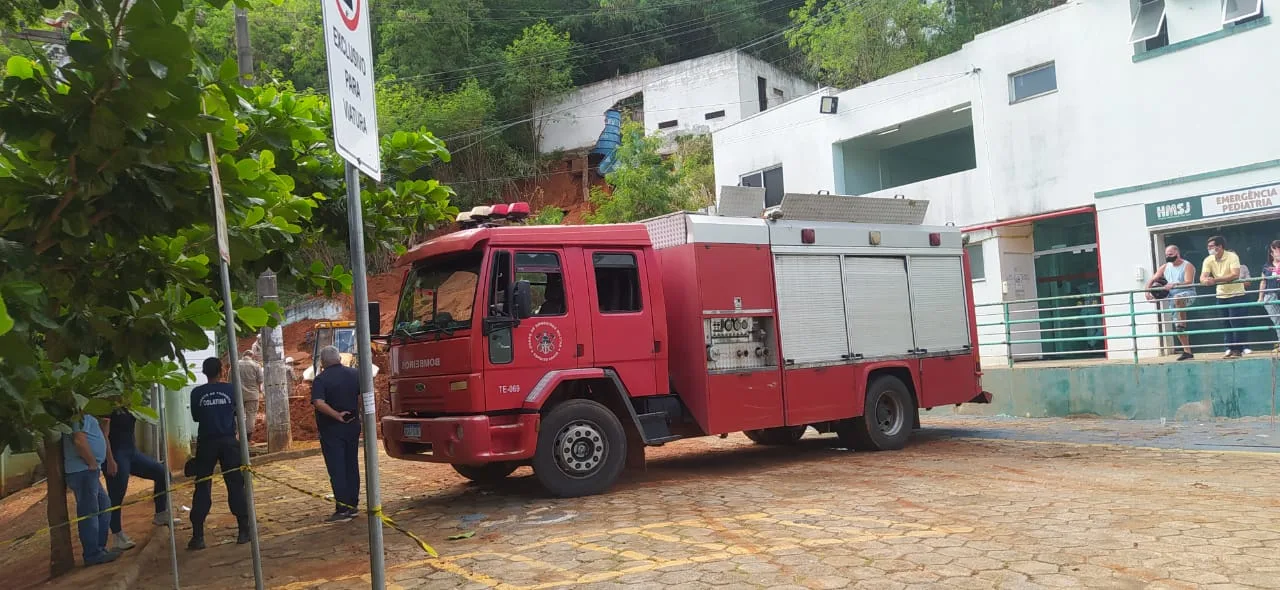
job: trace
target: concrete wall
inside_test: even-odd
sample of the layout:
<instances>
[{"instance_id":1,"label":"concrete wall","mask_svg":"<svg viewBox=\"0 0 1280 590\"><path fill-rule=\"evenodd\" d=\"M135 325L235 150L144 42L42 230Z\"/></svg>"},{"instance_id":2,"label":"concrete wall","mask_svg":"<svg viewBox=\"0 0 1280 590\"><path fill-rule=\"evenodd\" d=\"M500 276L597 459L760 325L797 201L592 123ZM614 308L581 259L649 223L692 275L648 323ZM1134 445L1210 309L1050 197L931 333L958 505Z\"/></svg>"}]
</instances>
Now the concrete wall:
<instances>
[{"instance_id":1,"label":"concrete wall","mask_svg":"<svg viewBox=\"0 0 1280 590\"><path fill-rule=\"evenodd\" d=\"M1083 206L1097 207L1102 286L1109 291L1139 288L1153 268L1152 237L1144 219L1144 203L1280 181L1280 166L1221 173L1280 158L1280 110L1275 107L1280 77L1270 74L1280 50L1280 27L1266 20L1227 30L1220 25L1221 0L1167 0L1170 42L1185 44L1139 55L1128 41L1134 3L1111 0L1076 0L980 36L955 53L849 91L824 89L714 133L716 184L737 184L740 173L782 164L788 192L859 192L857 183L846 183L845 164L859 155L843 153L837 144L926 116L971 107L977 167L973 170L869 194L931 199L928 221L968 226ZM1010 74L1050 62L1055 63L1058 91L1010 105ZM820 97L828 94L840 96L839 113L825 116L818 109ZM1150 188L1104 199L1094 195L1140 184ZM987 254L988 276L1000 276L1003 257ZM1217 171L1222 172L1192 183L1170 180ZM1155 316L1146 316L1140 329L1150 334ZM977 302L1000 301L986 288ZM1127 341L1113 341L1110 345L1123 356Z\"/></svg>"},{"instance_id":2,"label":"concrete wall","mask_svg":"<svg viewBox=\"0 0 1280 590\"><path fill-rule=\"evenodd\" d=\"M1106 418L1175 420L1269 416L1273 410L1273 385L1279 362L1275 358L1259 357L1226 362L1205 361L1131 364L1117 363L1056 367L985 368L982 383L985 390L994 393L993 403L989 405L972 404L960 407L957 413L1027 417L1062 417L1074 415L1096 415Z\"/></svg>"},{"instance_id":3,"label":"concrete wall","mask_svg":"<svg viewBox=\"0 0 1280 590\"><path fill-rule=\"evenodd\" d=\"M740 120L744 116L757 113L756 75L767 77L771 88L782 89L788 100L812 90L817 86L758 59L732 51L728 51L622 76L580 87L536 110L543 122L543 137L539 147L543 153L592 147L598 138L604 122L604 112L619 101L639 92L644 93L644 122L648 133L658 132L658 123L674 120L679 123L675 128L663 130L664 134L691 133L709 133ZM726 111L724 116L709 121L705 115L720 110ZM750 82L749 93L744 81L748 78Z\"/></svg>"}]
</instances>

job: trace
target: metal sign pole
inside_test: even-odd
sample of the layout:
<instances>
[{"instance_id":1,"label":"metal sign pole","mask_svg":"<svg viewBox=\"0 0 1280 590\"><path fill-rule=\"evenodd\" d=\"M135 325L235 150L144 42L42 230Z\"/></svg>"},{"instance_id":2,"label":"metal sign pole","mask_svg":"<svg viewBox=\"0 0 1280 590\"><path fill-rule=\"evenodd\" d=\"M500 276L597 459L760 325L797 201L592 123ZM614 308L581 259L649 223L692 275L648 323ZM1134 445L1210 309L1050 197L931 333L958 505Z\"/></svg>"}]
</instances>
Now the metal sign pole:
<instances>
[{"instance_id":1,"label":"metal sign pole","mask_svg":"<svg viewBox=\"0 0 1280 590\"><path fill-rule=\"evenodd\" d=\"M243 398L238 370L236 364L239 354L236 336L235 317L231 297L229 262L230 257L222 190L212 134L206 134L206 141L210 162L212 187L214 196L216 231L219 253L219 265L229 359L228 368L234 390L242 465L247 468L250 464L249 441L250 432L246 428ZM257 590L264 590L264 586L257 525L252 472L245 469L243 476L251 541L252 562Z\"/></svg>"},{"instance_id":2,"label":"metal sign pole","mask_svg":"<svg viewBox=\"0 0 1280 590\"><path fill-rule=\"evenodd\" d=\"M176 545L176 536L174 524L171 468L168 456L167 431L165 425L165 391L162 386L156 385L151 389L157 400L159 420L159 432L158 456L164 468L166 510L170 550L170 558L174 590L180 590L180 583Z\"/></svg>"},{"instance_id":3,"label":"metal sign pole","mask_svg":"<svg viewBox=\"0 0 1280 590\"><path fill-rule=\"evenodd\" d=\"M353 277L353 292L356 315L357 347L363 420L364 449L365 461L370 555L371 589L380 590L385 589L385 565L378 465L377 425L372 366L371 335L367 288L362 207L359 184L359 172L353 164L347 162L345 169L347 196L351 266Z\"/></svg>"}]
</instances>

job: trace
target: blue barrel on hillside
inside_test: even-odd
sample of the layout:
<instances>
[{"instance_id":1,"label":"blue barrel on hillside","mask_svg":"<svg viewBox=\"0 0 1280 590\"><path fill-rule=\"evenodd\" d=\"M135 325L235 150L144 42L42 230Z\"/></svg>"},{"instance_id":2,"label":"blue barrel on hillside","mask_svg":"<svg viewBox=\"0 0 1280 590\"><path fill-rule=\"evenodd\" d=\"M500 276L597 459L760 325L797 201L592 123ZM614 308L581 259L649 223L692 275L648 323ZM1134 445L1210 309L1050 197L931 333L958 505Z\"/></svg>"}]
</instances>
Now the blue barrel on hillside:
<instances>
[{"instance_id":1,"label":"blue barrel on hillside","mask_svg":"<svg viewBox=\"0 0 1280 590\"><path fill-rule=\"evenodd\" d=\"M619 110L611 109L605 112L605 124L596 146L590 153L604 156L597 169L601 175L607 175L616 165L615 155L621 141L621 114Z\"/></svg>"}]
</instances>

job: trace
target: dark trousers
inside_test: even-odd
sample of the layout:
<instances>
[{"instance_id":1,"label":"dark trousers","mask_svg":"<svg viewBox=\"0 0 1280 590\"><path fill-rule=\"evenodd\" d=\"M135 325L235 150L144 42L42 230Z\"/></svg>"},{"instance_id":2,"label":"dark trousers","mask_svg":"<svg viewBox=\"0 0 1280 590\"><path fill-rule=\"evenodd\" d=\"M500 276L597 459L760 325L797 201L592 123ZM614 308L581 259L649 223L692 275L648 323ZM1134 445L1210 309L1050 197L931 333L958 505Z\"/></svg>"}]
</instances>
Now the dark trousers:
<instances>
[{"instance_id":1,"label":"dark trousers","mask_svg":"<svg viewBox=\"0 0 1280 590\"><path fill-rule=\"evenodd\" d=\"M155 513L160 513L167 509L168 504L165 483L164 466L136 449L113 449L113 454L117 467L116 475L106 476L106 486L112 507L120 507L127 492L130 475L153 481ZM110 531L117 534L121 532L121 510L116 510L111 513Z\"/></svg>"},{"instance_id":2,"label":"dark trousers","mask_svg":"<svg viewBox=\"0 0 1280 590\"><path fill-rule=\"evenodd\" d=\"M1239 353L1243 352L1245 342L1249 341L1250 333L1242 330L1248 327L1249 320L1246 318L1253 313L1250 305L1219 310L1229 331L1224 333L1224 341L1230 351ZM1247 294L1226 298L1218 298L1218 303L1223 305L1230 304L1243 304L1250 303L1251 299Z\"/></svg>"},{"instance_id":3,"label":"dark trousers","mask_svg":"<svg viewBox=\"0 0 1280 590\"><path fill-rule=\"evenodd\" d=\"M101 483L100 471L95 469L66 474L65 479L66 486L74 493L77 518L97 514L77 522L79 539L82 546L83 561L86 565L97 563L103 560L108 537L108 529L111 513L105 512L111 506L109 498Z\"/></svg>"},{"instance_id":4,"label":"dark trousers","mask_svg":"<svg viewBox=\"0 0 1280 590\"><path fill-rule=\"evenodd\" d=\"M243 473L237 469L241 466L239 443L235 436L213 439L198 439L195 461L196 479L204 479L215 473L215 465L218 472L224 472L222 476L227 490L229 510L242 522L247 516L247 508ZM203 537L204 523L211 507L212 480L204 480L195 485L191 518L194 537Z\"/></svg>"},{"instance_id":5,"label":"dark trousers","mask_svg":"<svg viewBox=\"0 0 1280 590\"><path fill-rule=\"evenodd\" d=\"M336 511L357 510L359 503L360 478L358 456L360 428L358 423L329 426L320 431L320 445L335 499Z\"/></svg>"}]
</instances>

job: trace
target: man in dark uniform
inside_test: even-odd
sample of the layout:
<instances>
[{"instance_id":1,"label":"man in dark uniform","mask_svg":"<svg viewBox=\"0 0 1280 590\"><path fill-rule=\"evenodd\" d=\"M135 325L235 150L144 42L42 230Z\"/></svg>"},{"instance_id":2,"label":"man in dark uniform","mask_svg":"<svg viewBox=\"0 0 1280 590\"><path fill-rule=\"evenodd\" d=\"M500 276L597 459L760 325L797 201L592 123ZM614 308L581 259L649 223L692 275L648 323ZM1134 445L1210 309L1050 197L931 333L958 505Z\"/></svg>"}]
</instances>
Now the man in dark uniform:
<instances>
[{"instance_id":1,"label":"man in dark uniform","mask_svg":"<svg viewBox=\"0 0 1280 590\"><path fill-rule=\"evenodd\" d=\"M220 359L213 357L204 360L202 370L209 382L193 389L190 406L193 420L199 424L195 460L195 474L198 480L207 478L215 472L215 465L220 466L227 491L230 510L237 518L239 532L236 543L242 544L250 541L244 480L240 467L241 461L236 424L235 390L232 384L221 381L223 366ZM205 479L196 484L191 515L193 533L187 548L191 550L205 549L204 524L212 503L211 494L212 480Z\"/></svg>"},{"instance_id":2,"label":"man in dark uniform","mask_svg":"<svg viewBox=\"0 0 1280 590\"><path fill-rule=\"evenodd\" d=\"M358 453L361 424L359 418L359 371L342 365L339 350L331 345L320 350L320 359L323 370L312 382L311 400L315 408L321 448L335 499L335 512L325 522L344 522L352 520L358 513L360 479L358 461Z\"/></svg>"}]
</instances>

